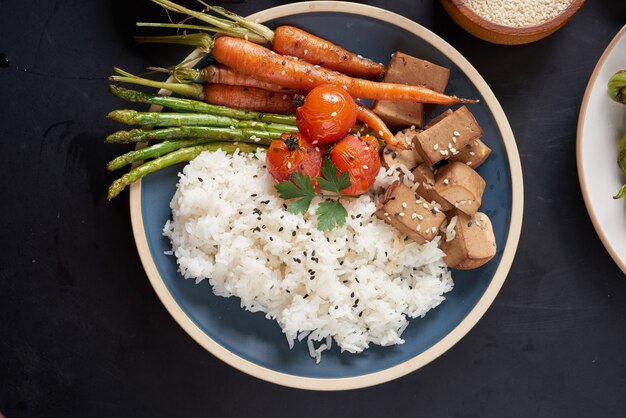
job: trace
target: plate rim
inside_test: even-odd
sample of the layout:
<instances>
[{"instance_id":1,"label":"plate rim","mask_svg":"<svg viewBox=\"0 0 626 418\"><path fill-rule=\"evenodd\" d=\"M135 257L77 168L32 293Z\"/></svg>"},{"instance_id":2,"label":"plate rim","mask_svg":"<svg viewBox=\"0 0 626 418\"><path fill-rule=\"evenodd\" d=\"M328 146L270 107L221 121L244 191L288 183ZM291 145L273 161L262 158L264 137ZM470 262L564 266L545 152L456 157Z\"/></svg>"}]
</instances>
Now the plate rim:
<instances>
[{"instance_id":1,"label":"plate rim","mask_svg":"<svg viewBox=\"0 0 626 418\"><path fill-rule=\"evenodd\" d=\"M130 188L130 211L132 228L138 252L146 274L158 297L175 321L199 344L216 357L238 370L263 380L288 387L323 391L355 389L372 386L399 378L424 366L443 354L465 336L476 324L490 306L504 283L513 261L520 238L523 214L523 181L520 157L511 127L497 98L477 70L455 49L443 39L418 23L393 12L378 7L343 1L308 1L278 6L254 13L249 18L265 21L298 14L329 12L353 14L380 20L400 28L426 41L458 66L471 81L482 96L496 123L505 147L511 175L512 198L511 219L501 260L487 288L476 304L457 326L430 348L410 359L394 366L376 372L344 378L321 378L298 376L277 371L258 365L231 352L207 335L189 318L170 293L152 258L144 228L141 203L141 181L133 183ZM194 51L187 59L197 56L198 51Z\"/></svg>"},{"instance_id":2,"label":"plate rim","mask_svg":"<svg viewBox=\"0 0 626 418\"><path fill-rule=\"evenodd\" d=\"M619 256L616 249L612 246L600 224L589 195L583 164L583 133L589 100L594 86L603 66L617 44L626 34L626 25L624 25L611 40L604 51L596 64L587 84L583 97L579 114L577 128L576 150L577 168L579 183L587 211L595 230L603 245L613 260L625 275L626 273L626 259L622 260Z\"/></svg>"}]
</instances>

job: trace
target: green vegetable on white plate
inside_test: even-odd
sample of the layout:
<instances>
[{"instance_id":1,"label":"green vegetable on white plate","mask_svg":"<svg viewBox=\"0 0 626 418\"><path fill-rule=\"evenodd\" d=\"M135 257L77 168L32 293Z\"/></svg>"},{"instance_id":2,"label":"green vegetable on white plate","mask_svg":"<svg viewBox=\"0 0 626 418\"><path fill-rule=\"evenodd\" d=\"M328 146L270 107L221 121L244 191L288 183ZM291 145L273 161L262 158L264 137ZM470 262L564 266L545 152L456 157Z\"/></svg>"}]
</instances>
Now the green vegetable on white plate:
<instances>
[{"instance_id":1,"label":"green vegetable on white plate","mask_svg":"<svg viewBox=\"0 0 626 418\"><path fill-rule=\"evenodd\" d=\"M608 83L608 93L612 100L622 104L626 104L626 70L620 70L611 77ZM621 139L618 146L618 155L617 162L622 172L626 173L626 133ZM626 197L626 183L620 189L616 195L612 198L617 199Z\"/></svg>"}]
</instances>

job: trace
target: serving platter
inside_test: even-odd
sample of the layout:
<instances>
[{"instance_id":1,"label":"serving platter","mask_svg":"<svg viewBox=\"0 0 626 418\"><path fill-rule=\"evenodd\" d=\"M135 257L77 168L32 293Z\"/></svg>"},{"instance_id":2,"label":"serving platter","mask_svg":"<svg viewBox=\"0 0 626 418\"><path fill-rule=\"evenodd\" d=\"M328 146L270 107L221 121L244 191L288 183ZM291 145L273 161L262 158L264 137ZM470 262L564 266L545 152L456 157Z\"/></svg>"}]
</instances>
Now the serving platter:
<instances>
[{"instance_id":1,"label":"serving platter","mask_svg":"<svg viewBox=\"0 0 626 418\"><path fill-rule=\"evenodd\" d=\"M405 344L391 347L373 347L360 354L341 353L336 346L323 354L321 363L317 364L310 357L305 343L297 344L291 351L278 325L266 319L262 313L249 313L240 308L238 299L213 296L207 280L197 285L191 280L185 280L177 271L176 259L163 253L171 249L169 241L162 235L163 224L171 217L169 203L175 191L181 165L159 171L132 185L130 192L130 206L133 231L139 253L147 275L158 296L170 313L185 331L212 354L236 368L253 376L282 385L315 390L340 390L369 386L397 378L413 371L435 359L459 341L478 321L493 301L506 278L516 250L522 223L523 191L521 164L513 135L503 111L489 87L467 60L442 39L417 23L383 9L347 2L318 2L314 1L285 5L262 11L249 17L270 25L291 24L333 41L353 51L381 62L388 62L391 53L398 50L450 68L451 72L447 93L481 99L471 109L484 131L483 139L493 150L491 158L478 170L487 182L482 209L492 220L498 248L497 256L484 267L470 271L453 271L455 286L442 304L422 318L413 320L404 333Z\"/></svg>"},{"instance_id":2,"label":"serving platter","mask_svg":"<svg viewBox=\"0 0 626 418\"><path fill-rule=\"evenodd\" d=\"M577 135L577 162L580 185L587 209L595 229L604 246L620 269L626 274L626 207L622 200L614 200L612 197L626 181L626 176L619 169L616 163L617 157L617 144L622 135L626 133L626 106L613 102L607 94L607 84L609 79L616 71L626 69L626 26L624 26L609 44L596 65L588 83L583 99L579 116Z\"/></svg>"}]
</instances>

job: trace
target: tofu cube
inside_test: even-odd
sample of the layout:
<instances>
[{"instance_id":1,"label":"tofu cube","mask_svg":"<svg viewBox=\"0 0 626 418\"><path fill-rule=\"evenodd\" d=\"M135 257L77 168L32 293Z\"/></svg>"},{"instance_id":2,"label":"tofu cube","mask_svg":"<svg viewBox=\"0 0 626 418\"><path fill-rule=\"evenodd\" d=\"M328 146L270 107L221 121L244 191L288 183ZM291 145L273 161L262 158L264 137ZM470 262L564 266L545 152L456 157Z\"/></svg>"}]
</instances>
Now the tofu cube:
<instances>
[{"instance_id":1,"label":"tofu cube","mask_svg":"<svg viewBox=\"0 0 626 418\"><path fill-rule=\"evenodd\" d=\"M456 161L461 162L475 169L482 165L491 153L491 149L480 139L476 139L462 147L457 154L450 157L448 161Z\"/></svg>"},{"instance_id":2,"label":"tofu cube","mask_svg":"<svg viewBox=\"0 0 626 418\"><path fill-rule=\"evenodd\" d=\"M400 165L404 165L409 171L412 170L422 162L421 158L413 148L407 149L399 149L398 147L390 145L386 145L382 154L382 165L386 168L397 167Z\"/></svg>"},{"instance_id":3,"label":"tofu cube","mask_svg":"<svg viewBox=\"0 0 626 418\"><path fill-rule=\"evenodd\" d=\"M429 121L424 127L424 129L428 129L436 124L442 120L446 117L451 115L454 112L450 109L446 109L446 110Z\"/></svg>"},{"instance_id":4,"label":"tofu cube","mask_svg":"<svg viewBox=\"0 0 626 418\"><path fill-rule=\"evenodd\" d=\"M381 207L376 212L377 217L395 227L402 233L406 235L411 239L419 243L424 243L433 239L438 235L439 229L445 219L445 215L437 206L427 202L420 196L398 180L387 189L383 198Z\"/></svg>"},{"instance_id":5,"label":"tofu cube","mask_svg":"<svg viewBox=\"0 0 626 418\"><path fill-rule=\"evenodd\" d=\"M440 207L442 211L447 211L455 208L454 206L440 195L435 188L435 178L432 169L426 164L420 164L411 172L414 176L414 182L419 186L414 190L421 196L429 202L436 202Z\"/></svg>"},{"instance_id":6,"label":"tofu cube","mask_svg":"<svg viewBox=\"0 0 626 418\"><path fill-rule=\"evenodd\" d=\"M458 153L462 147L478 138L482 136L482 130L473 116L465 105L429 128L415 135L414 140L414 144L415 148L425 162L431 166L444 159L450 158Z\"/></svg>"},{"instance_id":7,"label":"tofu cube","mask_svg":"<svg viewBox=\"0 0 626 418\"><path fill-rule=\"evenodd\" d=\"M492 226L490 219L484 214L479 212L472 216L469 216L461 211L456 211L453 215L457 217L454 229L454 238L447 242L445 235L440 242L440 248L445 253L444 262L451 268L465 270L477 268L485 264L495 256L497 248Z\"/></svg>"},{"instance_id":8,"label":"tofu cube","mask_svg":"<svg viewBox=\"0 0 626 418\"><path fill-rule=\"evenodd\" d=\"M483 178L474 170L467 165L459 162L451 162L437 170L435 177L435 189L439 195L449 202L456 208L470 216L476 213L482 202L482 197L486 184Z\"/></svg>"},{"instance_id":9,"label":"tofu cube","mask_svg":"<svg viewBox=\"0 0 626 418\"><path fill-rule=\"evenodd\" d=\"M392 57L384 78L385 82L422 86L443 93L448 82L450 71L446 68L411 56L397 51ZM377 114L389 125L396 127L400 127L413 125L421 127L424 121L424 106L421 102L407 101L395 101L385 100L375 102L371 109Z\"/></svg>"}]
</instances>

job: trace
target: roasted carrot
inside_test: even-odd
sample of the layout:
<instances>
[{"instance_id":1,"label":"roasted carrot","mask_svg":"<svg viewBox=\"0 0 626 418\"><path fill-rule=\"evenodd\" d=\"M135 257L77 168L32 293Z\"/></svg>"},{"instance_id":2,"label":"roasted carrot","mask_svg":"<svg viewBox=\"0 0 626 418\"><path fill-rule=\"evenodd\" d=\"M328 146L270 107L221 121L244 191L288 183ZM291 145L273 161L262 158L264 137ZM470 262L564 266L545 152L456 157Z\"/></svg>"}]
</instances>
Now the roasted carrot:
<instances>
[{"instance_id":1,"label":"roasted carrot","mask_svg":"<svg viewBox=\"0 0 626 418\"><path fill-rule=\"evenodd\" d=\"M192 10L168 0L151 0L168 10L184 14L194 19L202 21L203 25L148 23L137 23L138 26L163 27L181 29L195 29L214 32L224 35L242 38L257 43L269 42L273 50L281 54L298 57L308 62L352 76L369 79L376 79L381 77L386 69L384 65L362 57L330 42L305 31L291 26L280 26L273 31L266 26L246 19L220 7L211 6L201 1L207 8L201 12ZM197 40L186 34L183 40L183 36L173 37L142 37L137 40L144 42L162 42L187 43ZM206 47L201 42L198 47ZM204 13L213 12L214 14Z\"/></svg>"},{"instance_id":2,"label":"roasted carrot","mask_svg":"<svg viewBox=\"0 0 626 418\"><path fill-rule=\"evenodd\" d=\"M291 114L295 113L296 107L293 102L294 94L278 93L253 87L232 86L232 85L208 83L205 87L204 101L211 104L226 106L260 112L276 113L283 114Z\"/></svg>"},{"instance_id":3,"label":"roasted carrot","mask_svg":"<svg viewBox=\"0 0 626 418\"><path fill-rule=\"evenodd\" d=\"M274 39L271 47L275 52L286 55L298 57L310 63L315 64L352 76L368 79L376 79L381 78L385 70L384 65L352 53L341 47L300 29L290 26L280 26L274 30Z\"/></svg>"},{"instance_id":4,"label":"roasted carrot","mask_svg":"<svg viewBox=\"0 0 626 418\"><path fill-rule=\"evenodd\" d=\"M209 65L199 70L182 67L177 68L172 71L175 79L180 82L188 82L205 81L209 83L222 84L237 86L253 87L279 93L293 94L297 92L273 83L258 80L250 76L235 71L223 65Z\"/></svg>"},{"instance_id":5,"label":"roasted carrot","mask_svg":"<svg viewBox=\"0 0 626 418\"><path fill-rule=\"evenodd\" d=\"M400 144L393 134L382 120L382 119L368 108L357 102L357 119L364 123L367 127L378 134L387 144L394 145Z\"/></svg>"},{"instance_id":6,"label":"roasted carrot","mask_svg":"<svg viewBox=\"0 0 626 418\"><path fill-rule=\"evenodd\" d=\"M213 57L219 62L238 72L243 73L260 80L275 83L291 89L308 91L319 85L328 83L338 85L344 88L355 98L359 98L383 100L406 100L445 105L449 106L462 103L475 103L475 100L464 99L439 93L421 86L376 82L352 77L300 60L280 55L260 45L242 39L226 36L222 36L215 39L212 50Z\"/></svg>"}]
</instances>

